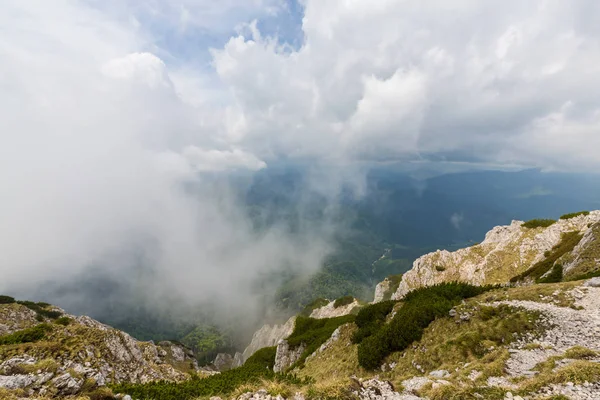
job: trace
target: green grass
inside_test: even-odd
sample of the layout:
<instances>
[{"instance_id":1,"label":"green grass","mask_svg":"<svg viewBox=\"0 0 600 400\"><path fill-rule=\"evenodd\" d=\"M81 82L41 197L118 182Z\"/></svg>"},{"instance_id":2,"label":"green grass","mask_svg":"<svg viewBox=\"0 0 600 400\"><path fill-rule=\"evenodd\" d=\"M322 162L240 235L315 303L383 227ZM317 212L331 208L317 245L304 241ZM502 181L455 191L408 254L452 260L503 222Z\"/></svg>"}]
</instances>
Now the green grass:
<instances>
[{"instance_id":1,"label":"green grass","mask_svg":"<svg viewBox=\"0 0 600 400\"><path fill-rule=\"evenodd\" d=\"M36 326L18 331L8 335L0 336L0 345L9 345L25 343L35 342L40 340L44 338L46 333L51 329L49 325L45 324L38 324Z\"/></svg>"},{"instance_id":2,"label":"green grass","mask_svg":"<svg viewBox=\"0 0 600 400\"><path fill-rule=\"evenodd\" d=\"M535 219L525 222L524 222L522 226L529 229L533 229L541 227L545 228L550 226L554 224L556 221L551 219Z\"/></svg>"},{"instance_id":3,"label":"green grass","mask_svg":"<svg viewBox=\"0 0 600 400\"><path fill-rule=\"evenodd\" d=\"M268 347L260 350L250 357L243 366L204 378L193 376L190 380L179 383L164 381L152 382L145 384L121 384L112 386L113 392L127 394L137 399L184 400L219 395L226 395L231 393L242 385L255 384L265 380L294 384L305 384L310 382L307 378L303 380L289 374L277 374L272 371L275 359L276 347Z\"/></svg>"},{"instance_id":4,"label":"green grass","mask_svg":"<svg viewBox=\"0 0 600 400\"><path fill-rule=\"evenodd\" d=\"M307 357L315 351L330 338L333 332L340 326L344 324L354 322L356 315L346 315L341 317L322 319L315 319L302 316L298 316L295 323L295 328L293 332L287 339L290 348L296 348L303 344L307 347L298 360L290 369L303 365Z\"/></svg>"},{"instance_id":5,"label":"green grass","mask_svg":"<svg viewBox=\"0 0 600 400\"><path fill-rule=\"evenodd\" d=\"M386 357L393 352L404 350L408 346L422 337L425 328L438 317L447 316L449 310L465 298L473 297L493 288L493 286L478 287L464 283L452 282L416 289L405 296L402 305L394 317L389 323L384 325L370 336L363 338L358 348L358 359L361 366L370 370L378 368Z\"/></svg>"},{"instance_id":6,"label":"green grass","mask_svg":"<svg viewBox=\"0 0 600 400\"><path fill-rule=\"evenodd\" d=\"M588 215L591 213L588 211L583 211L579 212L562 215L560 218L562 220L566 220L574 218L578 216L584 215Z\"/></svg>"},{"instance_id":7,"label":"green grass","mask_svg":"<svg viewBox=\"0 0 600 400\"><path fill-rule=\"evenodd\" d=\"M335 300L334 304L334 308L338 308L343 306L348 305L354 302L354 297L352 296L345 296Z\"/></svg>"},{"instance_id":8,"label":"green grass","mask_svg":"<svg viewBox=\"0 0 600 400\"><path fill-rule=\"evenodd\" d=\"M560 243L553 247L551 251L547 252L545 258L535 264L530 268L522 273L510 279L510 282L517 282L529 278L531 278L541 283L558 282L552 279L560 278L562 281L562 266L551 272L548 280L544 279L539 280L544 274L552 269L557 260L565 254L573 251L582 238L583 236L578 232L575 231L571 232L563 233Z\"/></svg>"}]
</instances>

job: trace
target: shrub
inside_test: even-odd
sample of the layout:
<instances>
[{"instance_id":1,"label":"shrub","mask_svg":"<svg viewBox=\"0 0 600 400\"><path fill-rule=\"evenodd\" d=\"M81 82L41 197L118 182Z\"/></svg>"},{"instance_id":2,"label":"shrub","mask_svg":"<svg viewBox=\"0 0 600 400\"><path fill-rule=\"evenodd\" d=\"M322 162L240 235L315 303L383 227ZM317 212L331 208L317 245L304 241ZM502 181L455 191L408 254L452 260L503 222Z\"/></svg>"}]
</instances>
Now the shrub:
<instances>
[{"instance_id":1,"label":"shrub","mask_svg":"<svg viewBox=\"0 0 600 400\"><path fill-rule=\"evenodd\" d=\"M60 325L64 326L68 326L72 321L72 319L68 317L64 316L65 317L61 317L55 320L54 323Z\"/></svg>"},{"instance_id":2,"label":"shrub","mask_svg":"<svg viewBox=\"0 0 600 400\"><path fill-rule=\"evenodd\" d=\"M355 322L358 328L354 333L352 337L352 342L356 344L362 342L365 338L370 336L379 330L384 324L387 316L392 310L397 301L388 300L367 306L361 309L356 316Z\"/></svg>"},{"instance_id":3,"label":"shrub","mask_svg":"<svg viewBox=\"0 0 600 400\"><path fill-rule=\"evenodd\" d=\"M538 278L538 283L554 283L561 282L563 278L563 266L559 264L555 264L552 268L551 272L547 275L546 276L539 279Z\"/></svg>"},{"instance_id":4,"label":"shrub","mask_svg":"<svg viewBox=\"0 0 600 400\"><path fill-rule=\"evenodd\" d=\"M297 316L294 330L287 340L290 348L296 348L302 344L306 345L306 348L296 363L291 368L302 365L307 357L315 351L330 338L333 332L340 326L344 324L354 322L356 315L346 315L341 317L321 319L315 319L302 316Z\"/></svg>"},{"instance_id":5,"label":"shrub","mask_svg":"<svg viewBox=\"0 0 600 400\"><path fill-rule=\"evenodd\" d=\"M438 265L435 266L436 271L441 272L445 271L446 269L445 267Z\"/></svg>"},{"instance_id":6,"label":"shrub","mask_svg":"<svg viewBox=\"0 0 600 400\"><path fill-rule=\"evenodd\" d=\"M562 266L557 267L555 271L553 268L557 260L565 254L572 251L577 245L583 237L579 232L574 231L572 232L568 232L563 234L560 242L555 246L553 248L544 260L539 261L530 268L522 273L510 279L510 282L517 282L527 278L531 278L540 282L559 282L552 279L558 279L562 280ZM546 272L550 271L552 269L550 280L540 279Z\"/></svg>"},{"instance_id":7,"label":"shrub","mask_svg":"<svg viewBox=\"0 0 600 400\"><path fill-rule=\"evenodd\" d=\"M38 341L44 338L47 331L51 330L50 326L46 324L40 324L33 327L18 331L8 335L0 336L0 345L7 345L34 342Z\"/></svg>"},{"instance_id":8,"label":"shrub","mask_svg":"<svg viewBox=\"0 0 600 400\"><path fill-rule=\"evenodd\" d=\"M523 223L523 225L522 226L526 228L533 229L541 227L548 227L554 224L557 221L550 219L534 219Z\"/></svg>"},{"instance_id":9,"label":"shrub","mask_svg":"<svg viewBox=\"0 0 600 400\"><path fill-rule=\"evenodd\" d=\"M348 305L354 302L354 297L352 296L345 296L335 300L334 304L334 308L338 308L343 306Z\"/></svg>"},{"instance_id":10,"label":"shrub","mask_svg":"<svg viewBox=\"0 0 600 400\"><path fill-rule=\"evenodd\" d=\"M44 302L37 303L29 301L17 301L17 303L23 305L36 312L39 316L51 319L56 319L63 315L58 311L48 310L44 309L50 306L48 303L42 303Z\"/></svg>"},{"instance_id":11,"label":"shrub","mask_svg":"<svg viewBox=\"0 0 600 400\"><path fill-rule=\"evenodd\" d=\"M15 299L12 297L4 295L0 295L0 304L10 304L15 303Z\"/></svg>"},{"instance_id":12,"label":"shrub","mask_svg":"<svg viewBox=\"0 0 600 400\"><path fill-rule=\"evenodd\" d=\"M362 367L373 370L379 367L386 356L393 352L403 350L415 341L420 339L425 328L438 317L447 315L450 309L463 299L475 296L493 288L492 286L479 287L463 283L455 282L451 283L444 283L429 287L420 288L409 293L405 296L403 304L389 324L382 325L380 329L372 335L367 337L358 345L358 361Z\"/></svg>"},{"instance_id":13,"label":"shrub","mask_svg":"<svg viewBox=\"0 0 600 400\"><path fill-rule=\"evenodd\" d=\"M562 220L566 220L574 218L578 216L584 215L588 215L591 213L588 211L583 211L579 212L562 215L560 218Z\"/></svg>"}]
</instances>

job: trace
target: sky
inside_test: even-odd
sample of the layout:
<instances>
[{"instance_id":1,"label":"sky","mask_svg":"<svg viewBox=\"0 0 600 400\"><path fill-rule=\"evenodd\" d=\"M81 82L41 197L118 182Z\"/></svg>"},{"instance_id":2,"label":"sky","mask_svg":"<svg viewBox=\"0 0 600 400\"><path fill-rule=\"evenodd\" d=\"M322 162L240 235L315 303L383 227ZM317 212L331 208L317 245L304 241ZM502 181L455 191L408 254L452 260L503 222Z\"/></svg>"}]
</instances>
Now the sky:
<instances>
[{"instance_id":1,"label":"sky","mask_svg":"<svg viewBox=\"0 0 600 400\"><path fill-rule=\"evenodd\" d=\"M600 3L593 0L489 0L433 0L429 2L406 0L210 0L4 0L0 6L0 182L3 198L0 213L0 251L2 255L0 291L14 289L26 279L65 279L96 264L118 272L140 257L155 267L153 278L186 293L213 296L224 288L241 287L239 301L244 302L245 283L254 276L292 262L311 271L328 251L328 227L312 228L301 238L275 230L256 236L226 187L216 188L204 178L205 174L260 170L280 161L309 161L315 165L348 165L396 161L446 162L537 167L547 170L595 172L600 165L600 25ZM348 176L330 176L333 185L317 185L331 196ZM199 190L191 196L180 187L192 181Z\"/></svg>"}]
</instances>

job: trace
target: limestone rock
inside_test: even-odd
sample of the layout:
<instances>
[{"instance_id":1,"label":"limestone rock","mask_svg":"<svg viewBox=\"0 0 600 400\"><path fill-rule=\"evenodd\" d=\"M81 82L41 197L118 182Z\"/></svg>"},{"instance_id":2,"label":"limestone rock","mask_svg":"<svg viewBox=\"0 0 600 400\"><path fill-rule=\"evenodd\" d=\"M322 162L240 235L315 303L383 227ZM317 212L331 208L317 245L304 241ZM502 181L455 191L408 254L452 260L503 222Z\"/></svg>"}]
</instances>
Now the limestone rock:
<instances>
[{"instance_id":1,"label":"limestone rock","mask_svg":"<svg viewBox=\"0 0 600 400\"><path fill-rule=\"evenodd\" d=\"M232 368L236 368L241 366L242 365L244 361L243 358L243 354L239 352L236 352L233 358L232 367Z\"/></svg>"},{"instance_id":2,"label":"limestone rock","mask_svg":"<svg viewBox=\"0 0 600 400\"><path fill-rule=\"evenodd\" d=\"M336 301L333 301L322 307L316 309L311 312L310 316L311 318L320 319L331 318L343 316L352 313L355 309L360 307L358 300L354 299L352 303L342 306L336 308L334 305Z\"/></svg>"},{"instance_id":3,"label":"limestone rock","mask_svg":"<svg viewBox=\"0 0 600 400\"><path fill-rule=\"evenodd\" d=\"M213 363L214 367L215 365L216 370L222 372L228 370L232 368L233 361L233 357L229 354L223 353L218 353Z\"/></svg>"},{"instance_id":4,"label":"limestone rock","mask_svg":"<svg viewBox=\"0 0 600 400\"><path fill-rule=\"evenodd\" d=\"M83 383L83 379L74 377L69 374L71 373L65 373L53 379L52 383L57 390L58 390L59 394L64 396L71 395L78 393Z\"/></svg>"},{"instance_id":5,"label":"limestone rock","mask_svg":"<svg viewBox=\"0 0 600 400\"><path fill-rule=\"evenodd\" d=\"M509 226L497 226L487 233L484 241L479 244L452 252L441 250L427 254L414 261L412 269L404 274L397 290L391 298L398 300L412 289L452 281L463 281L478 285L505 283L511 278L523 272L536 262L545 258L544 253L560 242L563 233L575 231L583 232L585 238L579 245L588 246L592 241L590 231L597 228L600 221L600 211L593 211L588 215L583 215L570 219L558 221L549 227L530 229L523 227L523 221L513 221ZM584 259L575 255L567 266L572 269ZM589 262L589 255L585 260ZM583 252L582 248L578 251Z\"/></svg>"},{"instance_id":6,"label":"limestone rock","mask_svg":"<svg viewBox=\"0 0 600 400\"><path fill-rule=\"evenodd\" d=\"M281 325L265 325L254 333L251 343L246 348L243 353L243 362L244 362L257 351L263 348L268 347L276 346L281 339L286 339L294 330L296 316L290 318L287 322Z\"/></svg>"},{"instance_id":7,"label":"limestone rock","mask_svg":"<svg viewBox=\"0 0 600 400\"><path fill-rule=\"evenodd\" d=\"M300 357L306 348L303 344L294 349L290 348L287 340L283 339L279 341L277 347L275 361L273 369L274 372L283 372L297 361Z\"/></svg>"},{"instance_id":8,"label":"limestone rock","mask_svg":"<svg viewBox=\"0 0 600 400\"><path fill-rule=\"evenodd\" d=\"M374 298L373 303L376 303L384 301L386 293L391 289L392 284L390 280L386 278L376 286Z\"/></svg>"}]
</instances>

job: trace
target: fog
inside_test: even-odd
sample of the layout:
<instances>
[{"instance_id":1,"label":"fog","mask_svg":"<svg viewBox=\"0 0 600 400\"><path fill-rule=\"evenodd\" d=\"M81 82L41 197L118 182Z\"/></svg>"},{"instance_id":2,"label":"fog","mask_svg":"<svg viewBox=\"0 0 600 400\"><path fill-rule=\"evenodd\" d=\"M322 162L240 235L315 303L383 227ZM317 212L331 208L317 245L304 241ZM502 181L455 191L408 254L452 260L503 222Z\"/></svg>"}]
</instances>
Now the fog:
<instances>
[{"instance_id":1,"label":"fog","mask_svg":"<svg viewBox=\"0 0 600 400\"><path fill-rule=\"evenodd\" d=\"M425 9L419 2L387 1L376 6L363 2L305 0L289 8L289 3L272 0L258 2L189 0L148 2L7 0L0 7L0 223L0 292L57 302L73 310L94 310L115 296L154 307L170 302L193 309L199 304L217 304L227 315L231 309L251 319L262 311L284 273L311 275L335 248L333 234L344 230L337 217L338 197L348 186L356 197L364 193L365 164L404 162L506 168L533 166L549 170L590 171L598 168L600 106L597 96L599 48L598 7L594 1L550 2L463 1L453 6L442 0ZM311 166L304 190L298 193L295 212L302 216L314 194L325 203L323 218L299 218L302 223L292 229L284 221L257 228L242 197L244 186L258 170L300 161ZM464 223L461 209L447 218L458 230Z\"/></svg>"}]
</instances>

